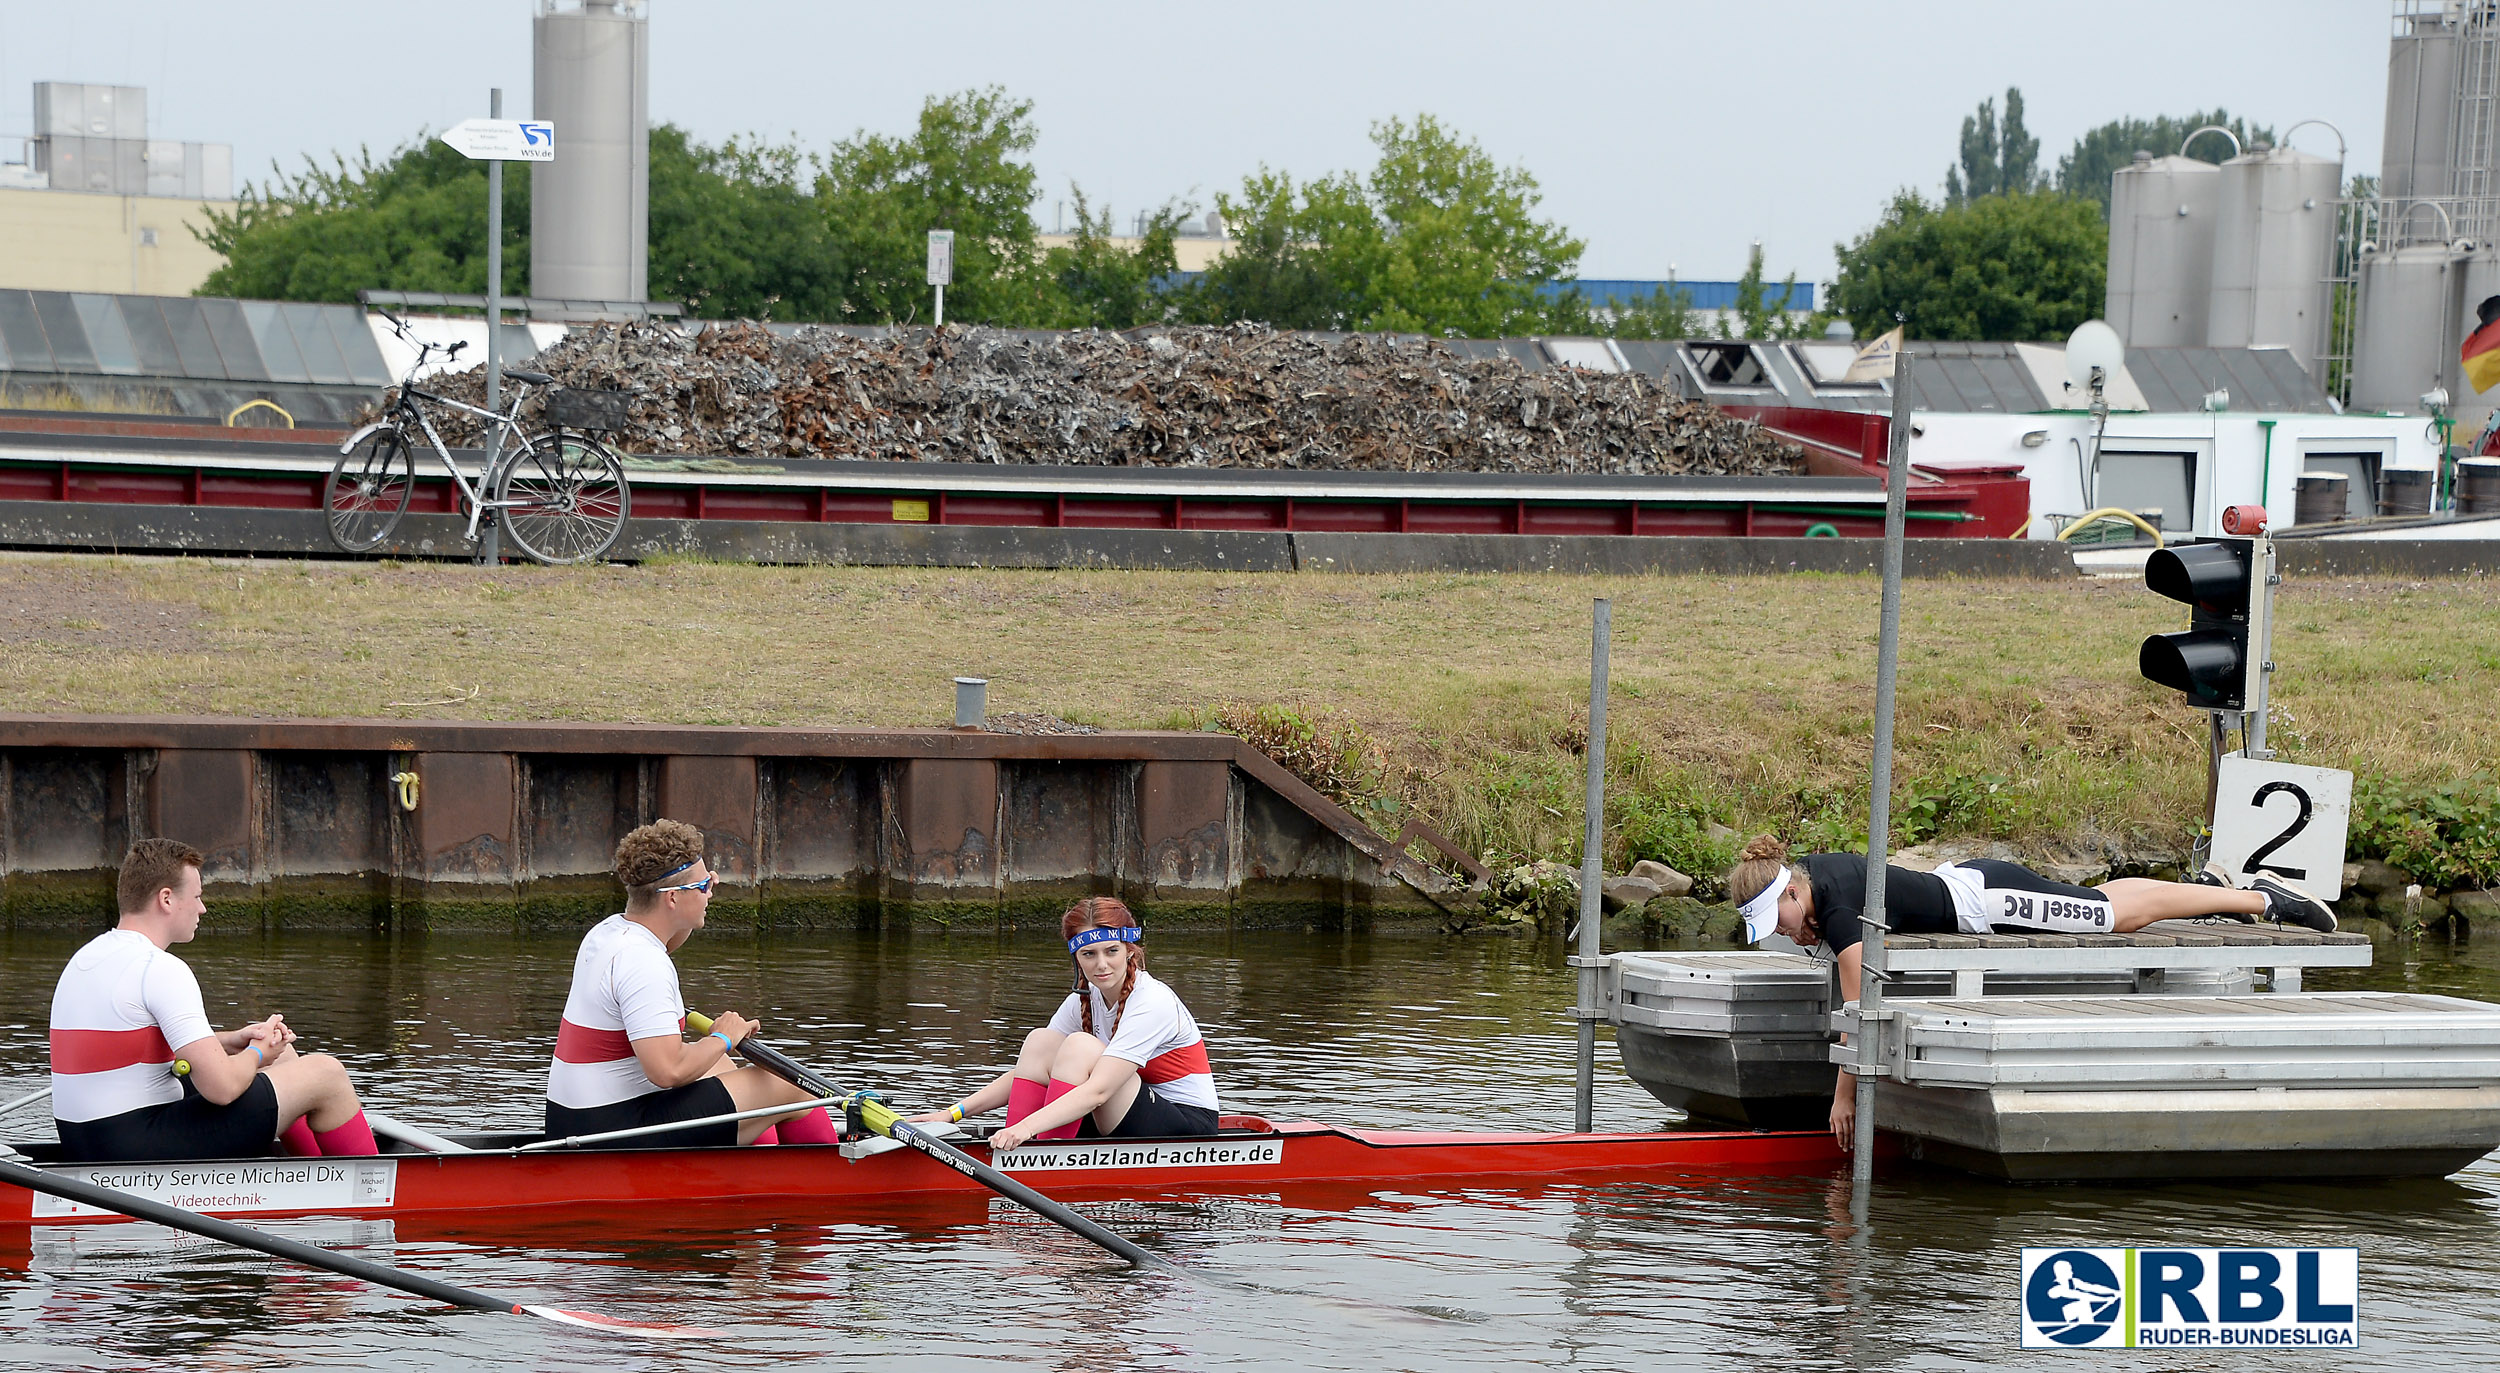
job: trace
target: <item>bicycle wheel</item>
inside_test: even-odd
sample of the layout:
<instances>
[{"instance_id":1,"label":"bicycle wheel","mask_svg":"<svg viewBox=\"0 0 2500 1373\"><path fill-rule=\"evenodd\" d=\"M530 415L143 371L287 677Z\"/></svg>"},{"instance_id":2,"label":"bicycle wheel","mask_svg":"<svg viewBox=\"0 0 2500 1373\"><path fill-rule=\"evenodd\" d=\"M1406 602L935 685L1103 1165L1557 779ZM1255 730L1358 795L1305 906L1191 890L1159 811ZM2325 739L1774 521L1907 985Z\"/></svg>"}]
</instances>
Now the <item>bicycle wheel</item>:
<instances>
[{"instance_id":1,"label":"bicycle wheel","mask_svg":"<svg viewBox=\"0 0 2500 1373\"><path fill-rule=\"evenodd\" d=\"M630 494L620 459L602 443L585 435L561 432L541 439L530 450L518 454L502 474L495 497L504 532L525 555L540 563L557 565L590 562L604 557L618 542L630 513Z\"/></svg>"},{"instance_id":2,"label":"bicycle wheel","mask_svg":"<svg viewBox=\"0 0 2500 1373\"><path fill-rule=\"evenodd\" d=\"M337 459L325 484L324 504L328 529L334 542L346 552L369 552L387 539L409 505L414 485L414 458L404 435L395 428L382 428L364 437Z\"/></svg>"}]
</instances>

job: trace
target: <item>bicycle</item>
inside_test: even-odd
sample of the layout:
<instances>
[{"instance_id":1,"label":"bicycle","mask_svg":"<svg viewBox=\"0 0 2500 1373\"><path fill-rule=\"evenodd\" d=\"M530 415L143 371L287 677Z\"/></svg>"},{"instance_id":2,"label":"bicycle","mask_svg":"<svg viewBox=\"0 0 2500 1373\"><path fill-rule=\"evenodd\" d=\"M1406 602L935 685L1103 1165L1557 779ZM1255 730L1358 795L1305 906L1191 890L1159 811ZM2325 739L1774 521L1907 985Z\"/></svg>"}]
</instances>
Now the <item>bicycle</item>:
<instances>
[{"instance_id":1,"label":"bicycle","mask_svg":"<svg viewBox=\"0 0 2500 1373\"><path fill-rule=\"evenodd\" d=\"M630 491L620 458L582 426L621 426L623 393L556 388L553 376L506 366L501 376L518 384L502 413L417 389L414 379L435 354L454 360L467 343L420 343L403 320L381 310L399 337L418 351L384 419L363 427L344 441L323 490L327 524L334 543L351 554L370 552L387 540L408 508L416 485L414 433L423 435L468 507L467 539L476 544L482 524L495 518L520 552L541 564L562 565L596 561L616 546L630 513ZM451 408L490 421L492 437L485 467L474 486L453 459L421 403ZM528 387L548 388L553 431L534 437L522 430L518 415Z\"/></svg>"}]
</instances>

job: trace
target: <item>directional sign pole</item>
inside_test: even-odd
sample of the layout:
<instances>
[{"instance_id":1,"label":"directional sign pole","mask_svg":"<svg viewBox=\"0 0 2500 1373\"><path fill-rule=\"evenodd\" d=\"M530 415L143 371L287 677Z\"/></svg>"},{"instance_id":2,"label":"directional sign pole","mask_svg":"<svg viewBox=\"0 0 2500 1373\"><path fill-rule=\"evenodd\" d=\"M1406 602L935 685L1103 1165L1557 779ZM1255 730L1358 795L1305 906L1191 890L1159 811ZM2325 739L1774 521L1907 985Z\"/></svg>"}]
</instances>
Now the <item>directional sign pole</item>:
<instances>
[{"instance_id":1,"label":"directional sign pole","mask_svg":"<svg viewBox=\"0 0 2500 1373\"><path fill-rule=\"evenodd\" d=\"M952 279L952 248L955 235L952 230L930 230L928 236L926 281L935 288L935 325L942 329L944 320L944 288Z\"/></svg>"},{"instance_id":2,"label":"directional sign pole","mask_svg":"<svg viewBox=\"0 0 2500 1373\"><path fill-rule=\"evenodd\" d=\"M499 409L499 327L501 320L502 257L502 160L488 160L487 331L485 350L485 407L491 411ZM500 528L494 512L489 511L482 523L476 555L477 566L496 566L500 559ZM490 89L490 117L499 120L502 116L502 89Z\"/></svg>"}]
</instances>

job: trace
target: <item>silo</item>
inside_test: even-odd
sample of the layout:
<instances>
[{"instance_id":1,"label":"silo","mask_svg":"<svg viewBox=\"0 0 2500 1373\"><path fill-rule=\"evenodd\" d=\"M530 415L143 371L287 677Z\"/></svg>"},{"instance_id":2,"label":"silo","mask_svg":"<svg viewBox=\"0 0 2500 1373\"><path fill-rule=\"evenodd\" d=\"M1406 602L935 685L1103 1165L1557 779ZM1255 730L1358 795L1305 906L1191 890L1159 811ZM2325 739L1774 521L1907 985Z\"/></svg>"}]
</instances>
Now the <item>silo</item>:
<instances>
[{"instance_id":1,"label":"silo","mask_svg":"<svg viewBox=\"0 0 2500 1373\"><path fill-rule=\"evenodd\" d=\"M2500 294L2500 251L2487 245L2463 261L2462 285L2442 348L2445 386L2451 397L2450 414L2457 424L2457 443L2469 443L2500 403L2500 387L2478 395L2465 380L2459 350L2466 336L2479 326L2478 308L2483 300Z\"/></svg>"},{"instance_id":2,"label":"silo","mask_svg":"<svg viewBox=\"0 0 2500 1373\"><path fill-rule=\"evenodd\" d=\"M2221 166L2206 342L2215 347L2285 346L2304 369L2311 368L2322 342L2329 298L2326 280L2332 266L2341 178L2341 161L2259 144Z\"/></svg>"},{"instance_id":3,"label":"silo","mask_svg":"<svg viewBox=\"0 0 2500 1373\"><path fill-rule=\"evenodd\" d=\"M2397 29L2391 43L2380 195L2391 200L2446 196L2453 192L2448 168L2455 104L2457 69L2462 47L2461 35L2444 9L2396 15Z\"/></svg>"},{"instance_id":4,"label":"silo","mask_svg":"<svg viewBox=\"0 0 2500 1373\"><path fill-rule=\"evenodd\" d=\"M630 301L647 298L648 83L648 26L645 0L540 0L534 26L534 117L555 124L556 160L531 166L531 294L542 297Z\"/></svg>"},{"instance_id":5,"label":"silo","mask_svg":"<svg viewBox=\"0 0 2500 1373\"><path fill-rule=\"evenodd\" d=\"M2454 328L2467 274L2466 261L2447 245L2430 244L2382 250L2363 258L2359 266L2360 314L2354 347L2352 404L2356 409L2420 412L2420 396L2438 387L2462 383L2456 355L2458 339Z\"/></svg>"},{"instance_id":6,"label":"silo","mask_svg":"<svg viewBox=\"0 0 2500 1373\"><path fill-rule=\"evenodd\" d=\"M2206 343L2220 169L2213 164L2179 156L2152 157L2139 151L2133 164L2114 173L2112 184L2106 318L2128 344L2139 346L2198 346Z\"/></svg>"}]
</instances>

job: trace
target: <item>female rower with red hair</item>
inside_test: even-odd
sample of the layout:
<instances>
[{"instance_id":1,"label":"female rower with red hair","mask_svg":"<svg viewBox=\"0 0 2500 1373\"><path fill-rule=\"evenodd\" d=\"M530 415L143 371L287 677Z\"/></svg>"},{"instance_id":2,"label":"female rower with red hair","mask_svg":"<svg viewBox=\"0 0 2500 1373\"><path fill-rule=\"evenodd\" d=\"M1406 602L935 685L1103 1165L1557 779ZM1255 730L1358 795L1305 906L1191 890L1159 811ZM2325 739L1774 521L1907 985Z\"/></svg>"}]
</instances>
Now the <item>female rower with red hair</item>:
<instances>
[{"instance_id":1,"label":"female rower with red hair","mask_svg":"<svg viewBox=\"0 0 2500 1373\"><path fill-rule=\"evenodd\" d=\"M948 1110L911 1117L915 1121L957 1121L1006 1106L1008 1122L987 1140L994 1153L1032 1140L1077 1137L1192 1137L1217 1133L1219 1107L1205 1045L1191 1014L1170 989L1146 971L1141 928L1125 904L1111 897L1081 899L1062 916L1063 933L1076 968L1075 988L1047 1025L1028 1034L1015 1067Z\"/></svg>"}]
</instances>

